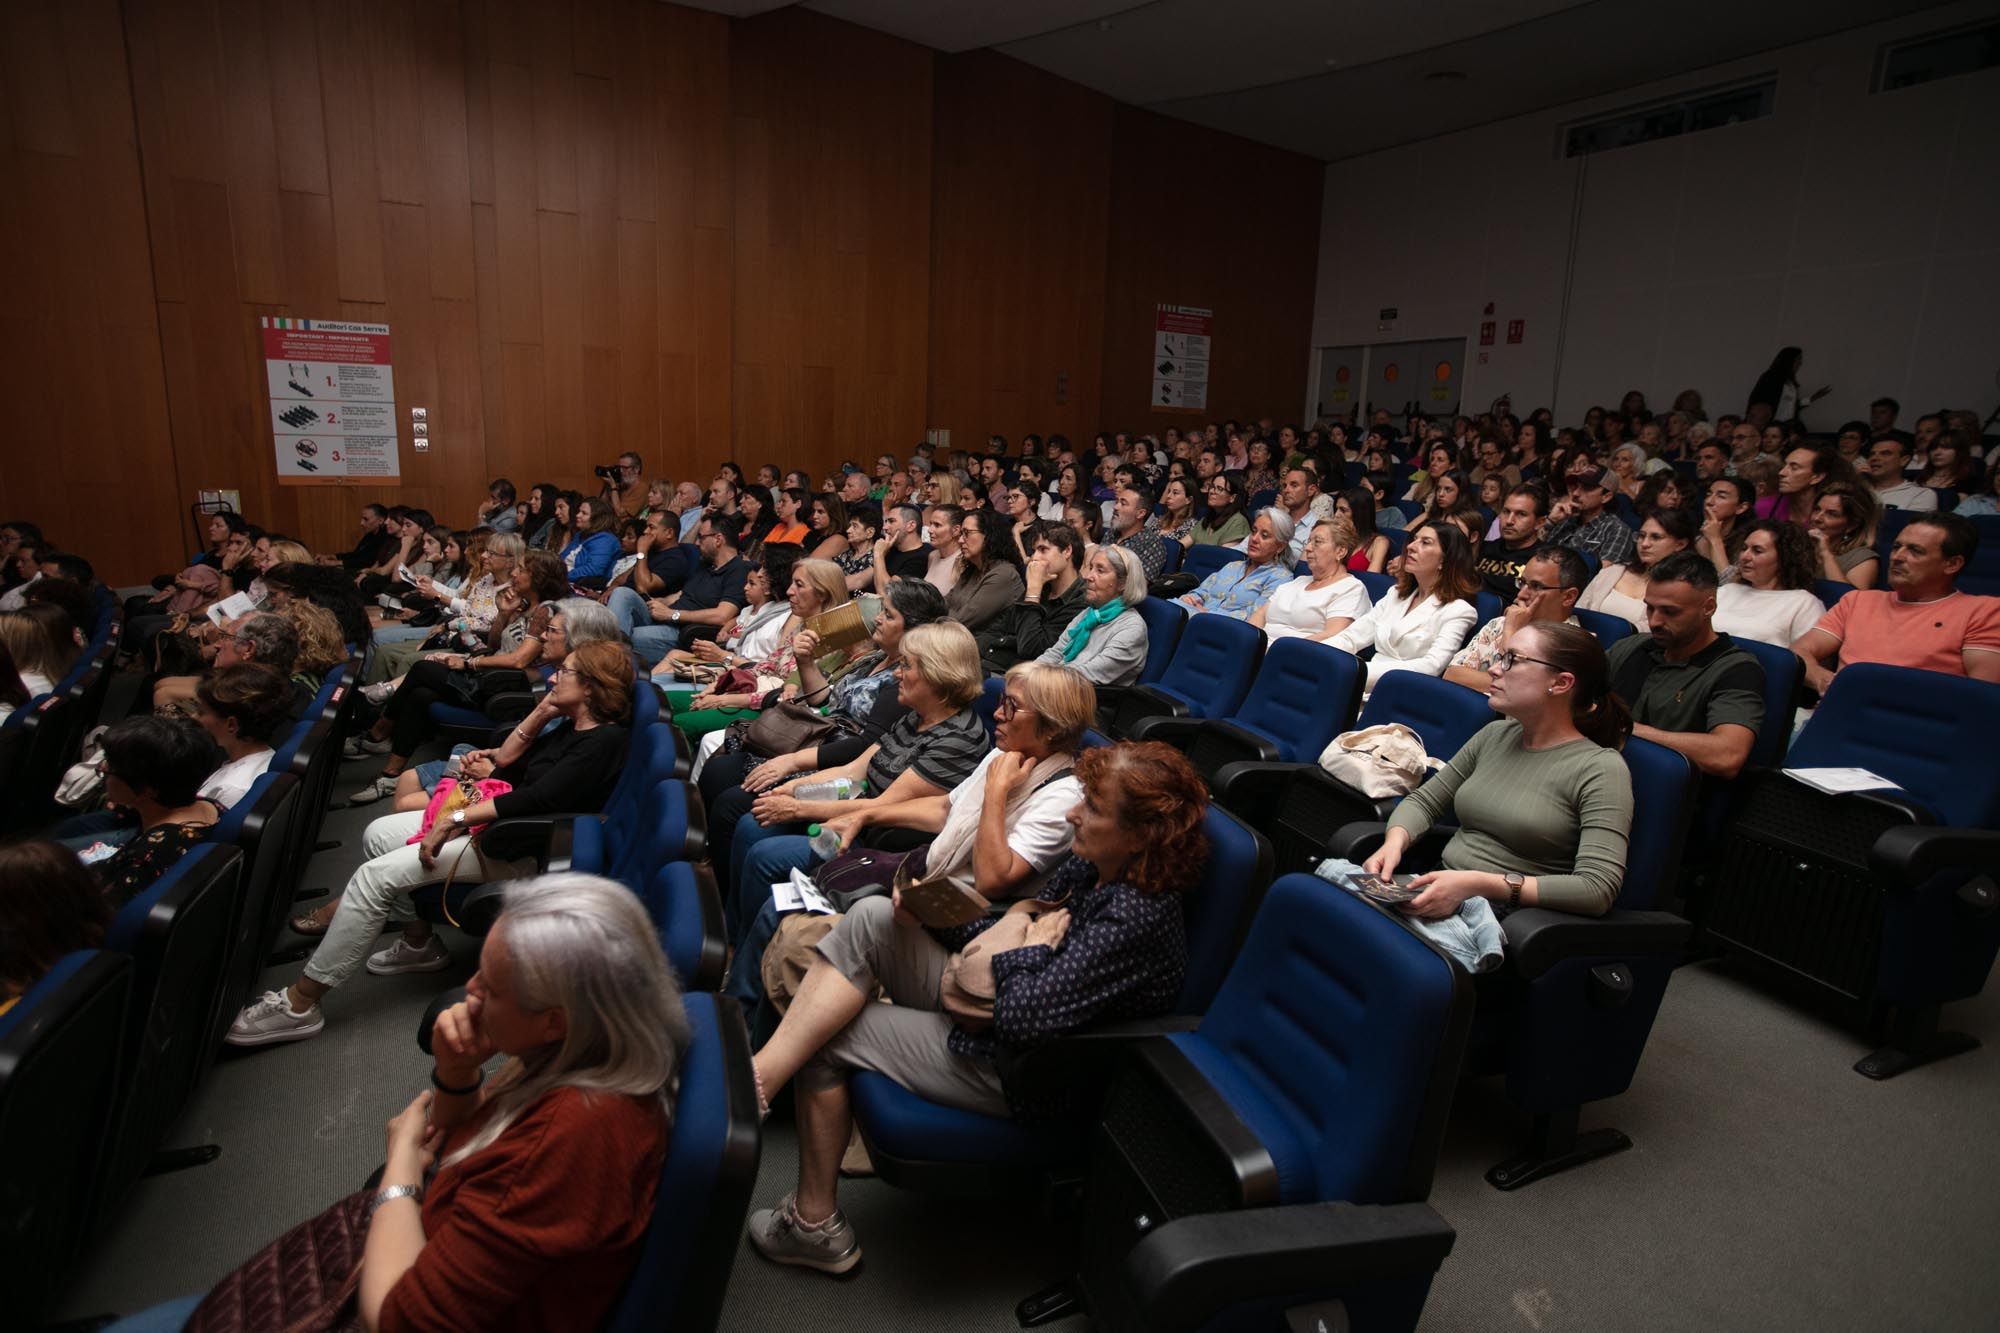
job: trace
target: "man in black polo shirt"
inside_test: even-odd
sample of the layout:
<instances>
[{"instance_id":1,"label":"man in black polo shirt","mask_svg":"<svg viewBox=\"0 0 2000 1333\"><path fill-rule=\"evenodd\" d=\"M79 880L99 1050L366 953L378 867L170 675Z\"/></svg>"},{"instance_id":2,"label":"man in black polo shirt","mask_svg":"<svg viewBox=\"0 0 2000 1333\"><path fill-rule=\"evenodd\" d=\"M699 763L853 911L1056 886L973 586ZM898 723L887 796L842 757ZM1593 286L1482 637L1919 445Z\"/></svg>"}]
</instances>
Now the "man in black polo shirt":
<instances>
[{"instance_id":1,"label":"man in black polo shirt","mask_svg":"<svg viewBox=\"0 0 2000 1333\"><path fill-rule=\"evenodd\" d=\"M1664 745L1686 756L1705 777L1733 779L1745 764L1764 719L1764 671L1757 659L1712 626L1718 580L1714 567L1696 552L1682 551L1662 560L1650 570L1645 598L1651 634L1621 639L1609 652L1611 687L1631 708L1635 736ZM1768 725L1783 726L1788 719L1772 718Z\"/></svg>"},{"instance_id":2,"label":"man in black polo shirt","mask_svg":"<svg viewBox=\"0 0 2000 1333\"><path fill-rule=\"evenodd\" d=\"M636 652L650 669L670 650L693 637L712 637L715 630L728 623L746 603L744 589L749 564L738 554L733 537L734 520L729 516L712 511L704 515L695 532L701 564L689 573L679 593L642 599L627 589L616 590L608 606L618 617Z\"/></svg>"},{"instance_id":3,"label":"man in black polo shirt","mask_svg":"<svg viewBox=\"0 0 2000 1333\"><path fill-rule=\"evenodd\" d=\"M872 592L886 594L888 582L899 577L922 579L928 574L931 548L923 539L923 510L914 504L900 503L885 508L880 535L873 548L875 580Z\"/></svg>"},{"instance_id":4,"label":"man in black polo shirt","mask_svg":"<svg viewBox=\"0 0 2000 1333\"><path fill-rule=\"evenodd\" d=\"M1537 485L1523 484L1512 487L1504 500L1498 518L1500 535L1497 540L1481 543L1476 567L1486 589L1500 597L1504 603L1510 603L1518 596L1522 571L1541 542L1548 509L1547 492Z\"/></svg>"}]
</instances>

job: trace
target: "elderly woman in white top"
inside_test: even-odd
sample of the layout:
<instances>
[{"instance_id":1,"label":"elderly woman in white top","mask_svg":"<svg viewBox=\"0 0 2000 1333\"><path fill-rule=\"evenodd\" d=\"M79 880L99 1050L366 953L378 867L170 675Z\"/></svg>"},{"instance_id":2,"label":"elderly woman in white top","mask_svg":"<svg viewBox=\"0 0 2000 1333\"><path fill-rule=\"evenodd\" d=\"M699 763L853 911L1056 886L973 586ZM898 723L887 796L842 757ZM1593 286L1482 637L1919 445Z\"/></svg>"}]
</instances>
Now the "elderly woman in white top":
<instances>
[{"instance_id":1,"label":"elderly woman in white top","mask_svg":"<svg viewBox=\"0 0 2000 1333\"><path fill-rule=\"evenodd\" d=\"M1371 608L1371 598L1365 586L1349 572L1346 563L1358 540L1352 523L1343 516L1317 522L1308 532L1302 554L1310 572L1282 585L1249 618L1249 623L1265 631L1269 640L1290 637L1325 639L1341 632Z\"/></svg>"},{"instance_id":2,"label":"elderly woman in white top","mask_svg":"<svg viewBox=\"0 0 2000 1333\"><path fill-rule=\"evenodd\" d=\"M1371 693L1385 673L1412 669L1435 677L1440 674L1476 624L1475 599L1481 587L1469 538L1454 523L1426 524L1408 543L1396 585L1365 614L1329 640L1333 646L1353 653L1372 646L1376 651L1366 665L1365 691Z\"/></svg>"},{"instance_id":3,"label":"elderly woman in white top","mask_svg":"<svg viewBox=\"0 0 2000 1333\"><path fill-rule=\"evenodd\" d=\"M1148 649L1147 624L1135 608L1147 596L1147 583L1141 558L1128 548L1107 543L1094 549L1080 573L1086 607L1067 626L1055 644L1035 659L1043 665L1072 667L1095 686L1124 686L1136 683L1144 667Z\"/></svg>"},{"instance_id":4,"label":"elderly woman in white top","mask_svg":"<svg viewBox=\"0 0 2000 1333\"><path fill-rule=\"evenodd\" d=\"M1813 629L1826 609L1813 588L1819 562L1809 540L1799 526L1783 520L1762 519L1746 528L1733 578L1718 587L1713 624L1718 633L1786 646Z\"/></svg>"}]
</instances>

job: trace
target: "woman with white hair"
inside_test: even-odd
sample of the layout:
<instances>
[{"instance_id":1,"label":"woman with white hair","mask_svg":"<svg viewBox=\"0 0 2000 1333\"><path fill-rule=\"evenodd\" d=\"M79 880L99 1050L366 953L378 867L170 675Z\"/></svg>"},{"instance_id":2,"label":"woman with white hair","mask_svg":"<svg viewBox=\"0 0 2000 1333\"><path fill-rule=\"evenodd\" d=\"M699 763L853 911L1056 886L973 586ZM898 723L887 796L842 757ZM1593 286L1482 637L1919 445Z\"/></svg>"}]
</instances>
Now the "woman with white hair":
<instances>
[{"instance_id":1,"label":"woman with white hair","mask_svg":"<svg viewBox=\"0 0 2000 1333\"><path fill-rule=\"evenodd\" d=\"M1339 515L1315 524L1307 534L1303 553L1309 572L1282 585L1249 617L1249 623L1264 630L1269 641L1284 637L1328 638L1342 631L1371 608L1372 600L1366 587L1350 573L1346 561L1359 542L1352 523Z\"/></svg>"},{"instance_id":2,"label":"woman with white hair","mask_svg":"<svg viewBox=\"0 0 2000 1333\"><path fill-rule=\"evenodd\" d=\"M357 1281L330 1326L381 1328L593 1328L601 1325L633 1270L651 1220L689 1028L680 991L639 899L620 884L591 875L557 874L511 884L464 1000L444 1011L433 1025L431 1085L388 1123L386 1163L377 1187L334 1206L366 1234ZM145 1328L178 1327L241 1308L260 1271L251 1268L199 1301L190 1298L136 1317ZM508 1059L489 1079L482 1069L496 1054ZM344 1274L321 1274L331 1290Z\"/></svg>"},{"instance_id":3,"label":"woman with white hair","mask_svg":"<svg viewBox=\"0 0 2000 1333\"><path fill-rule=\"evenodd\" d=\"M1296 524L1289 514L1275 506L1258 512L1246 545L1246 560L1229 564L1209 576L1192 591L1175 600L1193 612L1220 613L1242 621L1249 618L1291 575L1284 561Z\"/></svg>"},{"instance_id":4,"label":"woman with white hair","mask_svg":"<svg viewBox=\"0 0 2000 1333\"><path fill-rule=\"evenodd\" d=\"M1079 578L1084 588L1085 609L1072 619L1057 642L1035 660L1044 665L1072 667L1094 685L1123 686L1136 683L1144 667L1149 645L1145 621L1135 608L1147 596L1147 582L1141 558L1128 548L1108 543L1098 546L1085 562Z\"/></svg>"}]
</instances>

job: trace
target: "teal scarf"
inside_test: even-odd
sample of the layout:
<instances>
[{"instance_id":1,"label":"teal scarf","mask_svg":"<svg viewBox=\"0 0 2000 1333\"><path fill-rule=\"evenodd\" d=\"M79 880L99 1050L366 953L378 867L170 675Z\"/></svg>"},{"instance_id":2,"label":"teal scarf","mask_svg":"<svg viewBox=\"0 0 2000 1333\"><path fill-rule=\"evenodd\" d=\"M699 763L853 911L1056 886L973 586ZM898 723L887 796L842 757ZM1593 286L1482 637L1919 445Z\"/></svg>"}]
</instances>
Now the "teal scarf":
<instances>
[{"instance_id":1,"label":"teal scarf","mask_svg":"<svg viewBox=\"0 0 2000 1333\"><path fill-rule=\"evenodd\" d=\"M1063 657L1064 664L1072 663L1083 651L1093 630L1099 625L1109 622L1121 614L1125 608L1121 598L1114 598L1102 607L1085 610L1073 626Z\"/></svg>"}]
</instances>

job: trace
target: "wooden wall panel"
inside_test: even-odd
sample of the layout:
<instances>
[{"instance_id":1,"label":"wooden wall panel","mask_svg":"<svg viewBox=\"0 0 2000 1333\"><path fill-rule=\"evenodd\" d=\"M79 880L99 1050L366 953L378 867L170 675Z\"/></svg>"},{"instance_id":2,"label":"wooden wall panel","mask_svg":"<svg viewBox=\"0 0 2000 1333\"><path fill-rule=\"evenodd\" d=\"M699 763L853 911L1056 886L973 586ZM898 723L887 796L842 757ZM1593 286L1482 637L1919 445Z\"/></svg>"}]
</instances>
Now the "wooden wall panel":
<instances>
[{"instance_id":1,"label":"wooden wall panel","mask_svg":"<svg viewBox=\"0 0 2000 1333\"><path fill-rule=\"evenodd\" d=\"M784 457L819 471L848 456L857 459L920 439L925 408L931 187L931 52L804 11L788 10L736 24L732 33L730 72L735 126L734 305L734 449L736 457Z\"/></svg>"},{"instance_id":2,"label":"wooden wall panel","mask_svg":"<svg viewBox=\"0 0 2000 1333\"><path fill-rule=\"evenodd\" d=\"M973 52L938 59L929 350L928 426L949 429L956 447L981 448L987 436L1061 432L1084 440L1098 428L1098 380L1103 348L1105 259L1111 205L1112 99L992 52ZM1059 402L1058 377L1066 377L1067 391Z\"/></svg>"},{"instance_id":3,"label":"wooden wall panel","mask_svg":"<svg viewBox=\"0 0 2000 1333\"><path fill-rule=\"evenodd\" d=\"M1295 417L1305 405L1324 167L1314 160L1125 106L1115 108L1111 193L1116 201L1156 201L1169 197L1207 201L1242 200L1241 206L1180 209L1172 226L1150 225L1144 218L1114 228L1107 264L1101 414L1104 429L1153 430L1205 420ZM1213 308L1215 347L1206 413L1158 414L1150 405L1154 306L1161 303Z\"/></svg>"},{"instance_id":4,"label":"wooden wall panel","mask_svg":"<svg viewBox=\"0 0 2000 1333\"><path fill-rule=\"evenodd\" d=\"M360 502L404 500L464 522L493 475L591 488L590 468L632 447L655 476L706 477L722 456L826 466L911 447L929 423L964 437L1140 424L1154 300L1217 306L1216 412L1282 411L1300 395L1316 248L1319 169L1311 163L1113 106L1107 99L990 53L947 57L795 7L745 21L646 0L20 0L0 11L0 381L36 449L8 496L125 582L174 566L194 539L184 511L197 488L239 489L251 519L328 549L349 541ZM393 327L402 482L380 487L278 487L273 470L257 320L266 315L386 321ZM1169 228L1117 224L1112 201L1156 199L1165 180L1205 198L1249 190L1261 200L1253 237L1234 219L1198 217ZM408 411L428 408L432 450L411 449Z\"/></svg>"}]
</instances>

